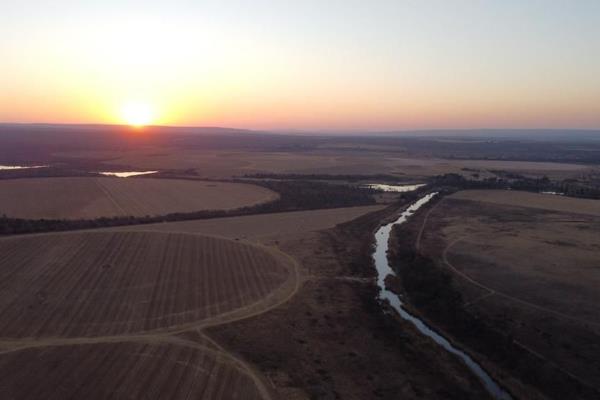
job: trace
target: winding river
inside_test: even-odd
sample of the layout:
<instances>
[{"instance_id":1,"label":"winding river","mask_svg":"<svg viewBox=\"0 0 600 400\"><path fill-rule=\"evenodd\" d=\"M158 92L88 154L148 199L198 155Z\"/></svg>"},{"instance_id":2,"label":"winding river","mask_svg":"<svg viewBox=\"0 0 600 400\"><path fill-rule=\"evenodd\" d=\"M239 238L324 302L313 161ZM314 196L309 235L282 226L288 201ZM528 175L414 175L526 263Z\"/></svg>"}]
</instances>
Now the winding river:
<instances>
[{"instance_id":1,"label":"winding river","mask_svg":"<svg viewBox=\"0 0 600 400\"><path fill-rule=\"evenodd\" d=\"M420 333L431 338L439 345L449 352L457 356L480 380L486 389L495 399L504 400L508 400L512 399L509 393L502 389L482 367L466 353L456 347L440 334L429 327L420 319L406 310L400 297L394 293L386 289L385 282L385 278L389 275L396 275L390 266L387 255L389 238L393 226L399 224L405 223L410 216L434 197L437 193L430 193L421 198L406 209L395 221L382 226L377 231L375 235L376 243L376 247L373 256L378 275L377 283L380 288L380 299L388 301L391 306L397 311L401 318L410 322L415 326Z\"/></svg>"}]
</instances>

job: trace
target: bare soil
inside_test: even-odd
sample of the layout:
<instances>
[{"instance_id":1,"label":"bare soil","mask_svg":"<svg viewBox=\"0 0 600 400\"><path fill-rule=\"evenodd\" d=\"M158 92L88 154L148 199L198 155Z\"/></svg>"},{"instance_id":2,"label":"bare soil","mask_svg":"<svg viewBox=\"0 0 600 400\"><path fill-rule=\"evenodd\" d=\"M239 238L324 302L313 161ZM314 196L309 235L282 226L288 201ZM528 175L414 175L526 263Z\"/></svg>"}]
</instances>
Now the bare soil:
<instances>
[{"instance_id":1,"label":"bare soil","mask_svg":"<svg viewBox=\"0 0 600 400\"><path fill-rule=\"evenodd\" d=\"M583 199L556 195L548 194L542 194L520 191L498 190L466 190L455 193L449 197L453 199L468 200L485 203L490 203L500 205L522 207L562 212L569 214L587 214L595 216L600 216L600 201L592 199Z\"/></svg>"},{"instance_id":2,"label":"bare soil","mask_svg":"<svg viewBox=\"0 0 600 400\"><path fill-rule=\"evenodd\" d=\"M393 210L382 210L323 231L290 233L271 240L269 244L277 247L298 260L302 283L296 295L287 302L267 313L254 318L212 328L208 332L228 349L254 364L265 374L282 399L415 399L419 398L442 399L482 399L488 396L475 377L455 358L442 350L430 340L421 336L412 325L385 313L376 300L377 292L374 269L371 258L373 231Z\"/></svg>"},{"instance_id":3,"label":"bare soil","mask_svg":"<svg viewBox=\"0 0 600 400\"><path fill-rule=\"evenodd\" d=\"M107 165L125 165L142 169L193 169L200 177L211 178L224 178L259 173L334 174L378 174L383 173L417 179L448 173L462 173L464 168L486 171L501 170L537 175L546 175L558 178L573 177L590 170L589 166L577 164L546 162L489 160L455 160L399 153L382 148L376 151L360 151L356 149L314 149L310 151L273 151L263 152L251 151L163 148L148 148L134 151L93 151L60 153L61 157L74 157L102 161Z\"/></svg>"},{"instance_id":4,"label":"bare soil","mask_svg":"<svg viewBox=\"0 0 600 400\"><path fill-rule=\"evenodd\" d=\"M40 178L5 180L0 181L0 213L12 217L34 219L91 219L100 217L161 215L177 212L189 212L205 210L228 210L276 200L278 196L275 192L259 186L247 184L167 179L137 178Z\"/></svg>"},{"instance_id":5,"label":"bare soil","mask_svg":"<svg viewBox=\"0 0 600 400\"><path fill-rule=\"evenodd\" d=\"M222 239L187 234L136 232L101 232L39 235L0 239L0 270L2 277L0 304L0 334L3 338L50 337L85 337L130 334L157 330L210 319L252 305L275 291L290 278L290 267L285 259L258 247Z\"/></svg>"},{"instance_id":6,"label":"bare soil","mask_svg":"<svg viewBox=\"0 0 600 400\"><path fill-rule=\"evenodd\" d=\"M208 351L174 343L156 343L149 342L77 345L24 350L0 356L0 370L2 374L2 398L7 399L46 399L51 400L74 399L182 399L186 398L257 400L262 398L253 381L248 375L215 351Z\"/></svg>"},{"instance_id":7,"label":"bare soil","mask_svg":"<svg viewBox=\"0 0 600 400\"><path fill-rule=\"evenodd\" d=\"M114 228L110 230L132 231L133 230L194 233L236 239L265 242L269 242L292 235L332 228L338 224L346 222L366 214L383 209L383 206L376 205L374 206L365 206L317 210L276 213L200 220L152 224Z\"/></svg>"},{"instance_id":8,"label":"bare soil","mask_svg":"<svg viewBox=\"0 0 600 400\"><path fill-rule=\"evenodd\" d=\"M600 340L600 298L597 291L600 286L600 201L579 199L511 191L464 191L445 198L428 213L419 248L422 254L435 260L438 266L452 275L452 285L461 293L463 309L513 341L513 345L541 366L535 368L543 375L544 368L567 379L560 389L545 393L552 398L570 393L576 398L594 398L600 391L600 354L598 344ZM542 381L535 383L543 390L552 387L552 382ZM513 371L517 379L526 379L526 371ZM415 221L414 232L418 231L424 218Z\"/></svg>"}]
</instances>

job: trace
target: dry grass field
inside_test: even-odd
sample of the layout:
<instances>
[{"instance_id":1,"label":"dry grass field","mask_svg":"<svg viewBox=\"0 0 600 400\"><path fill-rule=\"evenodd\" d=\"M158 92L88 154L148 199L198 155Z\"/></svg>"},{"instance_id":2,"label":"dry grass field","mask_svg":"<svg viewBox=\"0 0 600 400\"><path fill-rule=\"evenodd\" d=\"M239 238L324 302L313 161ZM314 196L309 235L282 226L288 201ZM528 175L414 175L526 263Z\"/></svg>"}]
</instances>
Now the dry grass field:
<instances>
[{"instance_id":1,"label":"dry grass field","mask_svg":"<svg viewBox=\"0 0 600 400\"><path fill-rule=\"evenodd\" d=\"M54 400L73 399L87 399L91 400L110 399L204 399L227 400L231 399L256 400L263 398L257 389L253 380L242 370L222 356L213 352L170 343L163 344L150 342L130 343L79 345L22 350L0 356L0 372L2 376L0 387L3 399L33 400L40 399Z\"/></svg>"},{"instance_id":2,"label":"dry grass field","mask_svg":"<svg viewBox=\"0 0 600 400\"><path fill-rule=\"evenodd\" d=\"M467 200L508 206L525 207L561 212L577 214L584 214L600 216L600 201L592 199L583 199L561 196L518 191L498 190L468 190L455 193L449 198L460 200Z\"/></svg>"},{"instance_id":3,"label":"dry grass field","mask_svg":"<svg viewBox=\"0 0 600 400\"><path fill-rule=\"evenodd\" d=\"M228 238L254 241L267 242L285 239L295 235L327 229L369 213L383 209L380 205L329 209L265 214L177 222L110 228L111 231L130 231L134 230L149 231L197 233L206 235L219 236Z\"/></svg>"},{"instance_id":4,"label":"dry grass field","mask_svg":"<svg viewBox=\"0 0 600 400\"><path fill-rule=\"evenodd\" d=\"M100 233L69 233L0 239L0 336L4 338L49 337L83 337L128 334L158 330L207 320L251 305L266 297L285 283L290 278L290 268L282 258L256 247L227 240L186 234L135 232L104 232Z\"/></svg>"},{"instance_id":5,"label":"dry grass field","mask_svg":"<svg viewBox=\"0 0 600 400\"><path fill-rule=\"evenodd\" d=\"M512 337L521 348L587 386L600 390L600 349L597 345L600 340L600 207L600 201L510 191L464 191L445 198L429 213L420 248L425 254L436 259L441 267L450 271L454 277L454 283L463 295L465 308Z\"/></svg>"},{"instance_id":6,"label":"dry grass field","mask_svg":"<svg viewBox=\"0 0 600 400\"><path fill-rule=\"evenodd\" d=\"M275 200L278 194L264 188L248 184L141 178L136 179L106 178L37 178L0 181L0 214L15 217L35 219L44 218L85 219L101 217L161 215L176 212L188 212L204 210L220 210L237 208Z\"/></svg>"},{"instance_id":7,"label":"dry grass field","mask_svg":"<svg viewBox=\"0 0 600 400\"><path fill-rule=\"evenodd\" d=\"M391 174L416 179L447 173L462 173L464 168L487 170L503 170L527 174L542 175L558 178L573 177L591 169L588 165L545 162L478 160L456 160L426 157L417 157L391 151L364 151L332 149L319 149L301 152L289 151L276 151L262 152L252 151L189 149L185 150L178 148L147 148L133 151L81 151L56 154L57 156L82 158L104 162L107 165L125 165L138 169L194 169L200 176L208 178L219 178L258 173L336 174Z\"/></svg>"},{"instance_id":8,"label":"dry grass field","mask_svg":"<svg viewBox=\"0 0 600 400\"><path fill-rule=\"evenodd\" d=\"M262 314L284 302L296 292L298 283L295 263L286 255L274 249L193 234L153 232L113 232L103 231L32 235L0 239L0 391L6 399L153 399L178 398L273 400L273 396L262 375L240 357L230 353L207 334L204 329Z\"/></svg>"}]
</instances>

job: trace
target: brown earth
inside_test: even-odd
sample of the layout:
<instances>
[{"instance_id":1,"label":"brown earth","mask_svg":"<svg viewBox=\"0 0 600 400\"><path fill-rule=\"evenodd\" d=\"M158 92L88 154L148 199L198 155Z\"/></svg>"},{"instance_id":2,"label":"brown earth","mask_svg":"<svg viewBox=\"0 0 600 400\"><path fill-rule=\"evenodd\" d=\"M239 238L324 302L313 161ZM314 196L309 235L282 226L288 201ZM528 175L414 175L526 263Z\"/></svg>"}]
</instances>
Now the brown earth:
<instances>
[{"instance_id":1,"label":"brown earth","mask_svg":"<svg viewBox=\"0 0 600 400\"><path fill-rule=\"evenodd\" d=\"M138 169L193 169L203 178L224 178L259 173L333 174L390 174L416 179L447 173L463 173L465 168L487 171L500 170L536 175L546 175L556 178L576 177L592 168L585 165L564 163L491 160L455 160L427 157L418 157L387 151L358 151L351 149L320 149L302 152L294 151L270 151L266 152L248 151L195 149L183 150L179 148L149 148L132 151L83 151L57 154L63 157L78 158L103 161L107 165L126 165Z\"/></svg>"},{"instance_id":2,"label":"brown earth","mask_svg":"<svg viewBox=\"0 0 600 400\"><path fill-rule=\"evenodd\" d=\"M61 324L61 313L38 314L38 318L53 315L46 328L64 326L67 335L35 336L24 331L14 338L4 337L0 342L0 372L4 377L0 388L16 398L33 399L44 393L49 398L73 397L100 398L240 398L283 399L333 398L364 399L428 398L437 399L479 399L487 397L480 384L457 359L417 333L411 325L385 314L375 301L376 289L370 255L371 231L392 211L380 209L353 222L323 231L313 230L323 226L321 211L310 212L319 223L307 224L297 232L287 228L275 237L263 237L263 227L255 228L256 236L247 239L264 242L258 250L250 244L205 238L191 234L96 232L28 236L5 239L1 245L25 241L30 260L20 255L21 265L36 264L37 251L46 259L57 258L56 264L39 262L43 271L34 275L3 266L8 282L23 281L19 288L34 286L12 304L31 304L42 307L69 296L65 311L78 298L104 292L106 299L80 302L83 307L100 302L114 311L80 315L99 325L73 324L78 318L66 318ZM239 258L236 276L227 277L229 254L245 253L239 247L252 247L251 253L266 252L265 257L282 257L275 265L288 265L286 271L294 271L279 288L250 305L206 319L195 310L204 303L189 307L199 320L191 321L176 313L188 309L189 301L206 293L195 288L206 287L206 281L194 279L198 271L190 268L201 251L190 256L189 249L204 249L203 243L214 243L209 252L220 265L218 278L214 274L204 277L214 284L217 295L228 288L221 285L239 282L238 289L257 286L244 284L258 272L247 273L239 267L249 263ZM150 330L136 331L127 324L119 325L119 315L128 316L131 310L112 301L127 292L126 303L145 291L155 292L154 305L143 314L156 316L164 325L149 326ZM153 270L153 252L168 248L163 278L155 271L153 282L136 273L110 277L130 266L129 270ZM18 315L8 306L0 319L8 326L18 326L25 320L36 326L38 320ZM109 251L108 236L126 241L116 253L122 253L122 263L112 262L110 267L102 269L105 258L120 259ZM76 257L93 269L86 274L70 268L67 261ZM80 291L42 291L38 288L66 287L79 280ZM375 209L364 208L342 211L343 221ZM7 257L19 257L17 245L3 253ZM66 273L60 276L50 274L51 265ZM69 326L80 331L79 336L69 335ZM8 287L4 294L17 294L19 290ZM194 296L179 296L188 289L192 289ZM190 241L190 246L175 244L176 240ZM312 221L309 213L294 213ZM288 220L291 227L297 224L296 216ZM339 215L325 223L329 227ZM326 210L335 214L343 210ZM97 285L85 285L95 280Z\"/></svg>"},{"instance_id":3,"label":"brown earth","mask_svg":"<svg viewBox=\"0 0 600 400\"><path fill-rule=\"evenodd\" d=\"M451 199L464 200L510 206L523 207L553 211L576 214L587 214L596 216L600 216L600 201L592 199L583 199L556 195L548 194L541 194L521 191L499 190L467 190L458 192L450 196Z\"/></svg>"},{"instance_id":4,"label":"brown earth","mask_svg":"<svg viewBox=\"0 0 600 400\"><path fill-rule=\"evenodd\" d=\"M112 228L110 230L129 231L133 230L194 233L215 236L220 236L233 239L240 239L264 242L271 241L293 235L332 228L338 224L346 222L371 212L381 210L384 206L377 205L317 210L275 213L199 220L152 224Z\"/></svg>"},{"instance_id":5,"label":"brown earth","mask_svg":"<svg viewBox=\"0 0 600 400\"><path fill-rule=\"evenodd\" d=\"M13 399L66 398L119 399L138 398L274 399L274 390L268 387L263 376L244 360L229 352L205 333L205 328L258 315L278 306L296 293L298 282L295 262L286 255L274 249L197 235L153 232L87 232L79 233L33 235L0 239L1 254L0 269L3 275L0 302L2 309L0 333L0 392Z\"/></svg>"},{"instance_id":6,"label":"brown earth","mask_svg":"<svg viewBox=\"0 0 600 400\"><path fill-rule=\"evenodd\" d=\"M198 323L247 307L273 293L290 278L290 267L284 258L257 247L221 239L183 234L136 232L96 232L41 235L1 239L0 244L1 293L0 298L0 334L3 338L44 337L84 337L129 334L158 330L193 322Z\"/></svg>"},{"instance_id":7,"label":"brown earth","mask_svg":"<svg viewBox=\"0 0 600 400\"><path fill-rule=\"evenodd\" d=\"M44 399L51 400L74 399L186 399L190 398L255 400L263 399L253 381L244 371L215 351L208 351L175 343L155 343L150 342L77 345L24 350L0 356L0 370L2 374L1 390L3 399Z\"/></svg>"},{"instance_id":8,"label":"brown earth","mask_svg":"<svg viewBox=\"0 0 600 400\"><path fill-rule=\"evenodd\" d=\"M209 333L227 348L257 366L267 377L282 399L415 399L419 398L442 399L487 399L487 394L462 363L419 334L411 324L384 313L376 300L377 293L371 256L371 246L374 228L394 210L381 210L326 230L307 232L289 233L268 239L256 238L271 246L275 246L298 260L302 285L294 297L268 313L252 318L210 328Z\"/></svg>"},{"instance_id":9,"label":"brown earth","mask_svg":"<svg viewBox=\"0 0 600 400\"><path fill-rule=\"evenodd\" d=\"M88 219L102 217L161 215L177 212L189 212L205 210L227 210L272 201L278 198L277 193L262 187L248 184L167 179L137 178L33 178L0 181L0 213L12 217L35 219L45 218L50 219Z\"/></svg>"},{"instance_id":10,"label":"brown earth","mask_svg":"<svg viewBox=\"0 0 600 400\"><path fill-rule=\"evenodd\" d=\"M515 346L539 362L546 369L557 371L587 390L582 398L589 398L591 392L600 393L600 313L598 288L600 284L600 201L509 191L463 191L443 199L427 215L420 246L421 253L436 260L439 266L453 274L452 282L462 295L464 309L514 341Z\"/></svg>"},{"instance_id":11,"label":"brown earth","mask_svg":"<svg viewBox=\"0 0 600 400\"><path fill-rule=\"evenodd\" d=\"M14 301L3 301L5 326L0 328L0 367L2 391L18 399L53 398L183 398L306 399L310 398L411 399L479 399L487 397L479 383L458 360L421 335L409 324L385 314L375 300L377 294L370 256L373 230L391 211L374 208L332 210L311 212L318 222L300 224L298 229L285 228L275 237L263 237L264 228L253 221L245 224L248 240L262 241L260 246L187 234L97 231L81 233L34 235L3 239L0 243L5 248L1 271L5 274L3 294ZM142 315L156 317L156 322L136 326L131 307L118 304L119 297L126 304L146 307ZM219 301L219 315L208 312L215 303L201 301L212 287ZM37 329L18 331L19 338L6 334L23 322L38 328L40 318L48 323ZM286 280L264 297L244 307L239 302L251 301L257 291L264 295L275 281ZM285 222L291 227L313 219L308 212L294 216ZM104 304L99 314L80 313L70 305L79 303L85 309ZM271 224L284 214L259 216ZM363 215L356 221L332 228L332 224ZM118 249L105 242L111 237L122 243ZM255 265L248 257L234 257L249 253L251 258L265 258ZM206 265L208 274L201 279L198 267ZM65 314L52 312L61 301ZM245 271L248 265L267 269L261 274L256 268ZM35 275L27 265L39 265ZM43 263L41 259L55 259L55 263ZM34 311L47 306L47 313ZM37 319L26 315L30 312L37 313ZM152 270L148 277L140 271ZM89 268L76 268L81 262ZM164 263L157 253L165 255ZM129 318L133 323L120 323Z\"/></svg>"}]
</instances>

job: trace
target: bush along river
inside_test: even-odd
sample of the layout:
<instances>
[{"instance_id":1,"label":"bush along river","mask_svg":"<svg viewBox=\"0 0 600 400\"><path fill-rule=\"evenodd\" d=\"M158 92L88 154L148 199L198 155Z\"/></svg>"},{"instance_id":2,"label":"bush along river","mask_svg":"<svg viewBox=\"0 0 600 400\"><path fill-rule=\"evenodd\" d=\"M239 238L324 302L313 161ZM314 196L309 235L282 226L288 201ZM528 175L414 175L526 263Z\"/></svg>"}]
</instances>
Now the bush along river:
<instances>
[{"instance_id":1,"label":"bush along river","mask_svg":"<svg viewBox=\"0 0 600 400\"><path fill-rule=\"evenodd\" d=\"M434 197L437 193L429 193L412 204L394 221L380 227L375 234L376 246L373 256L378 275L377 283L380 289L380 299L388 302L404 320L411 322L417 329L422 334L431 338L436 343L450 353L458 357L480 380L486 389L495 399L502 400L508 400L512 399L509 393L504 390L480 365L467 354L455 346L448 340L440 334L424 323L421 319L410 313L403 307L403 303L399 296L385 288L385 278L389 275L395 275L390 265L387 257L390 233L394 225L406 222L409 217Z\"/></svg>"}]
</instances>

